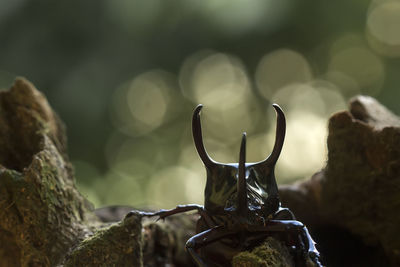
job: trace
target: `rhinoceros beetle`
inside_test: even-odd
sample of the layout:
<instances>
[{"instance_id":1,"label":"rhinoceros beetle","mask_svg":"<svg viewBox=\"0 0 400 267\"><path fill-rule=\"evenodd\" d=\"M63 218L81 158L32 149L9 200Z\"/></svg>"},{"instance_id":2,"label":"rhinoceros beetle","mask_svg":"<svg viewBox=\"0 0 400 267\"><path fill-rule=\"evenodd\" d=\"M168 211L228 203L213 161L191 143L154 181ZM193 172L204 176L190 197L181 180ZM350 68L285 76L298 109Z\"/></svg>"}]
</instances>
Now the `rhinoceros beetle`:
<instances>
[{"instance_id":1,"label":"rhinoceros beetle","mask_svg":"<svg viewBox=\"0 0 400 267\"><path fill-rule=\"evenodd\" d=\"M302 223L296 220L293 214L289 209L281 207L274 171L275 166L283 146L286 128L285 116L282 110L277 104L273 104L277 115L277 122L275 143L271 154L265 160L254 163L246 163L246 133L243 133L240 150L238 163L225 164L214 161L208 154L203 143L200 114L203 105L198 105L194 111L192 122L192 128L194 143L198 153L207 171L207 178L205 190L205 201L204 206L194 204L180 205L170 210L161 210L157 212L144 214L148 216L157 216L162 219L175 214L193 210L197 210L200 215L197 225L197 234L189 239L186 244L187 251L198 266L230 266L232 257L239 252L251 249L265 240L268 236L272 236L285 243L292 252L296 266L306 266L306 263L311 261L315 266L321 266L319 255L314 242L307 229Z\"/></svg>"}]
</instances>

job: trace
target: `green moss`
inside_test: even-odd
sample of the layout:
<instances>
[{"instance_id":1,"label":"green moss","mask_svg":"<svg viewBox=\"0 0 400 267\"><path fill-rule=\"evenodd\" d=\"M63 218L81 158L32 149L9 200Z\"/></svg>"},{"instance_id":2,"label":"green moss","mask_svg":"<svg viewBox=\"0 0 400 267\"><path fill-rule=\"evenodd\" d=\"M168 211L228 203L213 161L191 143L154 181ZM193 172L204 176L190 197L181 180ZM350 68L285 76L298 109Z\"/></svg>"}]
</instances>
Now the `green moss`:
<instances>
[{"instance_id":1,"label":"green moss","mask_svg":"<svg viewBox=\"0 0 400 267\"><path fill-rule=\"evenodd\" d=\"M232 266L235 267L287 267L294 266L292 262L289 261L291 258L287 249L287 248L274 238L268 237L264 243L250 251L241 252L232 259Z\"/></svg>"},{"instance_id":2,"label":"green moss","mask_svg":"<svg viewBox=\"0 0 400 267\"><path fill-rule=\"evenodd\" d=\"M90 237L82 241L72 252L67 258L65 265L73 267L80 266L142 266L141 257L142 259L141 250L141 216L136 214L132 214L125 218L122 222L114 224L106 228L99 230Z\"/></svg>"},{"instance_id":3,"label":"green moss","mask_svg":"<svg viewBox=\"0 0 400 267\"><path fill-rule=\"evenodd\" d=\"M5 169L0 169L0 231L8 232L15 238L14 242L21 253L20 257L22 266L34 265L47 266L53 265L59 262L67 251L87 228L88 220L91 207L75 188L73 183L63 167L65 163L51 143L47 142L44 150L35 155L29 167L24 169L23 174L17 171ZM6 247L2 247L6 256L12 252Z\"/></svg>"}]
</instances>

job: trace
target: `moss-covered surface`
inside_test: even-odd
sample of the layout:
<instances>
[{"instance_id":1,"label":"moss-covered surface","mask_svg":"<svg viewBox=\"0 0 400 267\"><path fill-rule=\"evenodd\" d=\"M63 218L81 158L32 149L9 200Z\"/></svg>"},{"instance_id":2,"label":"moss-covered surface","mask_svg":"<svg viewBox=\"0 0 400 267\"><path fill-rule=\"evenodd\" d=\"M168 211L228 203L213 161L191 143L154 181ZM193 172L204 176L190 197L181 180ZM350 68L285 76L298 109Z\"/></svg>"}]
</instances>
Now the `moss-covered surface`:
<instances>
[{"instance_id":1,"label":"moss-covered surface","mask_svg":"<svg viewBox=\"0 0 400 267\"><path fill-rule=\"evenodd\" d=\"M264 243L250 251L241 252L232 259L232 266L235 267L290 267L294 266L294 264L287 248L282 243L271 237L268 237Z\"/></svg>"},{"instance_id":2,"label":"moss-covered surface","mask_svg":"<svg viewBox=\"0 0 400 267\"><path fill-rule=\"evenodd\" d=\"M65 136L63 125L52 111L43 95L36 90L33 85L23 79L17 79L10 91L0 92L0 232L7 233L1 238L9 240L10 246L4 242L0 242L1 263L13 261L12 266L52 266L58 263L66 252L84 233L89 231L87 221L94 218L91 213L92 206L76 189L71 166L67 158L65 148Z\"/></svg>"},{"instance_id":3,"label":"moss-covered surface","mask_svg":"<svg viewBox=\"0 0 400 267\"><path fill-rule=\"evenodd\" d=\"M122 221L114 224L106 228L96 231L93 235L83 241L76 247L72 251L68 256L64 266L76 267L79 266L133 266L138 267L142 266L142 245L141 230L142 232L141 217L139 214L132 213Z\"/></svg>"}]
</instances>

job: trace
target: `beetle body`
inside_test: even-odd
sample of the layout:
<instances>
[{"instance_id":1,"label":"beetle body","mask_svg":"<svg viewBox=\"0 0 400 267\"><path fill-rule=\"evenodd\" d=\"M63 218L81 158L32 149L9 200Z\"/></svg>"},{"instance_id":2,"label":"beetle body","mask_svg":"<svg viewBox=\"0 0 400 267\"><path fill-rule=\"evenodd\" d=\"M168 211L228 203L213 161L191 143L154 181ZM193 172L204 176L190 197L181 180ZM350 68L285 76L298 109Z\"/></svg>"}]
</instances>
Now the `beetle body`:
<instances>
[{"instance_id":1,"label":"beetle body","mask_svg":"<svg viewBox=\"0 0 400 267\"><path fill-rule=\"evenodd\" d=\"M205 190L205 201L204 206L196 205L182 205L170 210L161 210L148 216L158 216L162 219L171 215L192 210L197 210L201 216L197 224L197 234L189 239L186 244L187 251L198 266L229 266L233 256L239 252L251 249L262 242L269 236L275 237L293 248L296 266L305 266L307 259L311 259L315 266L322 266L319 260L319 254L311 237L306 228L301 222L297 221L290 210L281 207L276 180L274 173L275 165L279 157L284 141L286 126L284 113L278 105L273 105L277 114L277 122L275 144L271 153L265 160L254 163L246 163L246 134L243 133L238 163L225 164L214 161L208 154L204 146L203 142L200 118L201 104L194 110L192 125L193 139L198 153L207 171L207 180Z\"/></svg>"}]
</instances>

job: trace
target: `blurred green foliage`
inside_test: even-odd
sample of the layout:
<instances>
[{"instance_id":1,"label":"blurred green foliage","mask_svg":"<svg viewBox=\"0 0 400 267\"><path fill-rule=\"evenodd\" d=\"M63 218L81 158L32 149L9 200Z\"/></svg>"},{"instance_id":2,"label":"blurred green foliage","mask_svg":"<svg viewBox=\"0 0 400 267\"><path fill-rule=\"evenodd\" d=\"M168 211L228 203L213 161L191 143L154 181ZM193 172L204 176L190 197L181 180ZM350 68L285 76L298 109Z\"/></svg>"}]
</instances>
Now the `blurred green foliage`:
<instances>
[{"instance_id":1,"label":"blurred green foliage","mask_svg":"<svg viewBox=\"0 0 400 267\"><path fill-rule=\"evenodd\" d=\"M252 161L261 160L270 153L274 136L275 119L270 104L277 101L286 111L288 123L287 140L276 172L279 184L308 176L324 166L325 152L326 121L331 113L344 108L348 98L356 94L368 94L377 98L395 112L400 113L398 84L400 80L400 1L381 0L371 1L357 0L349 1L239 0L205 1L189 0L49 1L14 0L2 2L0 10L0 88L8 88L16 76L25 76L45 93L53 107L67 124L70 154L75 165L79 187L96 205L119 204L161 206L166 207L185 202L202 202L205 173L192 145L190 130L191 113L198 103L204 103L203 120L206 145L212 157L219 161L237 161L241 132L248 131L248 158Z\"/></svg>"}]
</instances>

